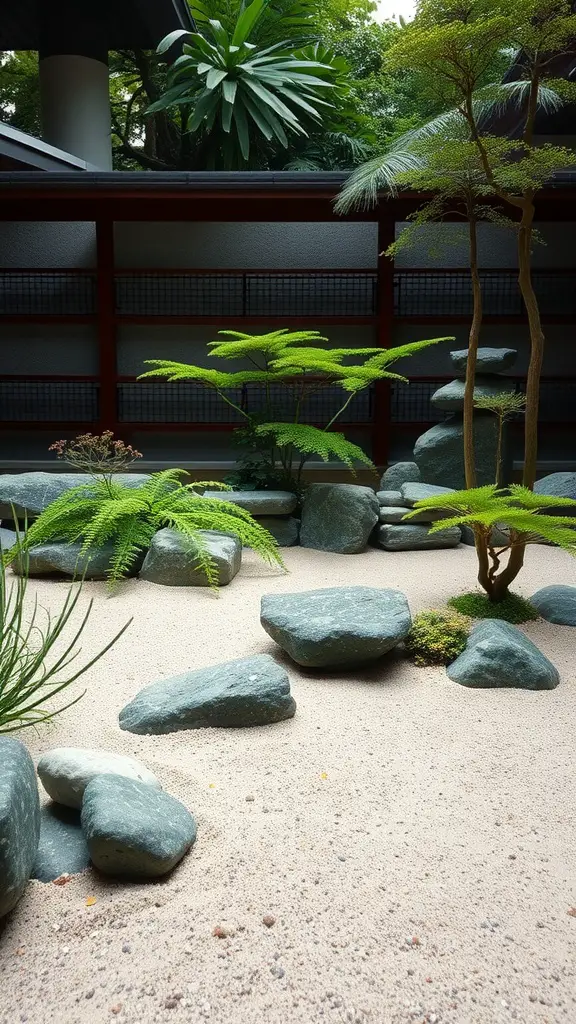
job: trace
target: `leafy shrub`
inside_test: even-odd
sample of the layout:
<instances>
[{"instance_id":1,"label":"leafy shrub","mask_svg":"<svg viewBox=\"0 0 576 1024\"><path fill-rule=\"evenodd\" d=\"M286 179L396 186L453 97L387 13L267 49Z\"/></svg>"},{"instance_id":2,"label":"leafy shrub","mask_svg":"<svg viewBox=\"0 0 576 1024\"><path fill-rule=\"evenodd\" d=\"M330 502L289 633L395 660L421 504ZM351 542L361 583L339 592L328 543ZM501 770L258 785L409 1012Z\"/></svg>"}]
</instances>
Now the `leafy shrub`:
<instances>
[{"instance_id":1,"label":"leafy shrub","mask_svg":"<svg viewBox=\"0 0 576 1024\"><path fill-rule=\"evenodd\" d=\"M405 648L417 666L444 665L453 661L465 648L469 631L469 625L463 617L455 613L430 610L415 615L410 632L405 641Z\"/></svg>"},{"instance_id":2,"label":"leafy shrub","mask_svg":"<svg viewBox=\"0 0 576 1024\"><path fill-rule=\"evenodd\" d=\"M540 616L537 611L529 601L516 594L510 593L504 598L497 602L493 602L484 594L476 592L472 592L452 597L447 603L463 615L477 619L491 618L503 620L513 624L518 624L536 619Z\"/></svg>"},{"instance_id":3,"label":"leafy shrub","mask_svg":"<svg viewBox=\"0 0 576 1024\"><path fill-rule=\"evenodd\" d=\"M130 488L111 477L96 477L89 483L68 490L48 506L30 527L21 542L5 554L5 562L12 562L19 552L49 541L82 542L82 554L112 541L114 549L108 572L108 580L111 588L128 573L141 552L147 549L155 533L162 528L170 527L191 540L197 550L197 565L205 574L211 587L217 588L218 573L198 531L213 530L238 536L243 543L258 552L264 560L283 565L276 540L246 511L235 504L199 495L197 489L213 488L226 489L221 482L196 482L185 485L181 483L182 470L167 470L154 474L142 486Z\"/></svg>"},{"instance_id":4,"label":"leafy shrub","mask_svg":"<svg viewBox=\"0 0 576 1024\"><path fill-rule=\"evenodd\" d=\"M61 609L55 616L40 608L35 600L29 607L26 597L28 582L25 564L22 573L8 588L4 571L0 571L0 733L9 732L46 722L81 699L83 692L59 708L46 707L48 702L70 686L93 665L102 658L129 626L132 619L91 659L68 675L66 671L79 656L81 649L77 646L93 609L91 601L78 626L71 626L70 621L76 609L81 593L81 587L69 589Z\"/></svg>"}]
</instances>

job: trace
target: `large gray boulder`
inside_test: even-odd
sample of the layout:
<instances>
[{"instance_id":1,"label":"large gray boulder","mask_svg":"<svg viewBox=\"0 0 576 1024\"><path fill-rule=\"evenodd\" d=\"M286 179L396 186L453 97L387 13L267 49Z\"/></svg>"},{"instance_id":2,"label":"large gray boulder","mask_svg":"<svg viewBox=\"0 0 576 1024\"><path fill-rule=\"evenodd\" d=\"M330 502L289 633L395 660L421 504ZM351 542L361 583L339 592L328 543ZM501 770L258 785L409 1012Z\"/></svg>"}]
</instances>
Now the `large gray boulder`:
<instances>
[{"instance_id":1,"label":"large gray boulder","mask_svg":"<svg viewBox=\"0 0 576 1024\"><path fill-rule=\"evenodd\" d=\"M288 515L294 511L297 505L297 497L294 493L287 491L258 490L252 491L214 491L206 490L203 497L217 499L237 505L255 516Z\"/></svg>"},{"instance_id":2,"label":"large gray boulder","mask_svg":"<svg viewBox=\"0 0 576 1024\"><path fill-rule=\"evenodd\" d=\"M103 750L69 747L53 748L40 757L37 767L38 775L46 792L56 803L78 809L82 806L83 795L88 784L95 778L104 774L121 775L160 789L161 785L156 776L139 761L133 757Z\"/></svg>"},{"instance_id":3,"label":"large gray boulder","mask_svg":"<svg viewBox=\"0 0 576 1024\"><path fill-rule=\"evenodd\" d=\"M374 526L378 520L380 505L374 491L367 487L349 484L312 483L307 489L303 504L300 537L300 543L304 547L345 554L360 552L364 550Z\"/></svg>"},{"instance_id":4,"label":"large gray boulder","mask_svg":"<svg viewBox=\"0 0 576 1024\"><path fill-rule=\"evenodd\" d=\"M464 406L465 381L458 379L440 387L432 396L430 401L433 406L441 410L454 412L461 411ZM475 377L474 399L489 397L493 398L505 393L514 392L514 382L495 375L479 375Z\"/></svg>"},{"instance_id":5,"label":"large gray boulder","mask_svg":"<svg viewBox=\"0 0 576 1024\"><path fill-rule=\"evenodd\" d=\"M278 722L295 716L296 704L290 693L290 682L286 671L268 655L256 655L193 671L151 684L138 692L131 702L122 709L119 716L120 729L139 734L161 734L184 730L211 727L238 727L262 725Z\"/></svg>"},{"instance_id":6,"label":"large gray boulder","mask_svg":"<svg viewBox=\"0 0 576 1024\"><path fill-rule=\"evenodd\" d=\"M15 574L21 574L27 570L28 575L32 577L54 576L73 579L84 577L89 580L101 580L106 579L114 549L113 543L109 542L98 549L91 549L85 554L81 554L82 542L48 542L34 546L25 554L18 554L12 564ZM144 551L135 561L127 575L132 577L137 575L144 557Z\"/></svg>"},{"instance_id":7,"label":"large gray boulder","mask_svg":"<svg viewBox=\"0 0 576 1024\"><path fill-rule=\"evenodd\" d=\"M20 518L36 516L57 498L68 490L81 485L90 485L94 479L87 474L67 472L35 472L11 474L0 474L0 518L12 518L11 504L15 506L16 515ZM150 478L150 474L134 473L121 473L115 475L115 480L129 487L138 487Z\"/></svg>"},{"instance_id":8,"label":"large gray boulder","mask_svg":"<svg viewBox=\"0 0 576 1024\"><path fill-rule=\"evenodd\" d=\"M164 875L173 869L196 839L196 824L192 815L183 804L170 795L135 780L113 775L103 775L94 779L86 789L82 807L81 820L92 862L97 869L107 875L132 878L154 878Z\"/></svg>"},{"instance_id":9,"label":"large gray boulder","mask_svg":"<svg viewBox=\"0 0 576 1024\"><path fill-rule=\"evenodd\" d=\"M140 571L140 578L146 581L167 586L209 586L209 580L199 564L199 545L193 540L170 528L164 528L155 534ZM241 569L242 547L239 537L214 531L199 531L199 537L214 565L219 586L228 585Z\"/></svg>"},{"instance_id":10,"label":"large gray boulder","mask_svg":"<svg viewBox=\"0 0 576 1024\"><path fill-rule=\"evenodd\" d=\"M545 620L559 625L576 626L576 585L551 585L538 590L529 600Z\"/></svg>"},{"instance_id":11,"label":"large gray boulder","mask_svg":"<svg viewBox=\"0 0 576 1024\"><path fill-rule=\"evenodd\" d=\"M419 467L422 479L428 483L450 487L457 490L465 488L465 479L463 453L463 426L461 417L455 415L440 423L436 424L417 439L414 450L414 458ZM497 442L497 428L496 417L488 413L484 414L477 413L474 420L475 460L478 486L494 483L496 470L495 457ZM508 445L505 442L504 453L503 480L508 482L511 478L512 460Z\"/></svg>"},{"instance_id":12,"label":"large gray boulder","mask_svg":"<svg viewBox=\"0 0 576 1024\"><path fill-rule=\"evenodd\" d=\"M548 475L537 481L534 486L534 491L538 494L554 496L576 500L576 472L557 472ZM576 516L576 507L573 509L568 506L553 506L543 510L546 514L568 516L572 515Z\"/></svg>"},{"instance_id":13,"label":"large gray boulder","mask_svg":"<svg viewBox=\"0 0 576 1024\"><path fill-rule=\"evenodd\" d=\"M383 491L391 490L394 491L399 491L404 483L420 481L421 477L419 468L415 462L398 462L388 467L382 476L380 482L379 489Z\"/></svg>"},{"instance_id":14,"label":"large gray boulder","mask_svg":"<svg viewBox=\"0 0 576 1024\"><path fill-rule=\"evenodd\" d=\"M41 808L40 831L40 840L31 876L41 882L50 882L65 874L78 874L90 866L90 855L84 834L82 830L79 811L56 804L47 804Z\"/></svg>"},{"instance_id":15,"label":"large gray boulder","mask_svg":"<svg viewBox=\"0 0 576 1024\"><path fill-rule=\"evenodd\" d=\"M428 525L423 524L413 525L407 523L394 525L382 524L375 532L373 539L374 545L387 551L410 551L452 548L458 545L461 539L461 530L457 527L451 527L432 533Z\"/></svg>"},{"instance_id":16,"label":"large gray boulder","mask_svg":"<svg viewBox=\"0 0 576 1024\"><path fill-rule=\"evenodd\" d=\"M485 619L472 630L465 649L459 657L447 667L447 673L450 679L463 685L476 688L493 687L517 687L532 690L553 689L560 681L557 669L527 637L516 627L500 620Z\"/></svg>"},{"instance_id":17,"label":"large gray boulder","mask_svg":"<svg viewBox=\"0 0 576 1024\"><path fill-rule=\"evenodd\" d=\"M498 373L512 367L516 361L517 355L517 349L505 348L481 347L477 350L476 374ZM468 349L464 349L450 352L450 357L457 373L465 377L468 358Z\"/></svg>"},{"instance_id":18,"label":"large gray boulder","mask_svg":"<svg viewBox=\"0 0 576 1024\"><path fill-rule=\"evenodd\" d=\"M261 526L269 531L275 539L280 547L288 547L297 545L299 542L300 526L300 521L292 516L257 516L257 521Z\"/></svg>"},{"instance_id":19,"label":"large gray boulder","mask_svg":"<svg viewBox=\"0 0 576 1024\"><path fill-rule=\"evenodd\" d=\"M411 615L405 595L398 590L363 587L344 587L323 589L299 593L263 595L261 603L261 622L265 630L294 661L303 666L312 668L325 667L335 668L366 663L381 657L398 644L411 629Z\"/></svg>"},{"instance_id":20,"label":"large gray boulder","mask_svg":"<svg viewBox=\"0 0 576 1024\"><path fill-rule=\"evenodd\" d=\"M34 765L28 752L22 743L9 737L0 737L0 918L9 913L16 905L23 893L33 868L38 846L40 831L40 812L38 792Z\"/></svg>"}]
</instances>

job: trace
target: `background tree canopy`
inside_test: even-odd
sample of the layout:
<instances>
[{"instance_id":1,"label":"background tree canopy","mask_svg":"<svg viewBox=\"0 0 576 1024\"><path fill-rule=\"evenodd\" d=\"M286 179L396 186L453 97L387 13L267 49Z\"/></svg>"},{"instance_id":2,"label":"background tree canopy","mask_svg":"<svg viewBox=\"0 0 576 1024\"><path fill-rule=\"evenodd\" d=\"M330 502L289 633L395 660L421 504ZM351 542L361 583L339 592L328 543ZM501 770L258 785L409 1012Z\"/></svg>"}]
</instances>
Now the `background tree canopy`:
<instances>
[{"instance_id":1,"label":"background tree canopy","mask_svg":"<svg viewBox=\"0 0 576 1024\"><path fill-rule=\"evenodd\" d=\"M248 162L238 151L231 166L271 169L315 170L348 169L358 165L408 129L418 127L441 110L425 76L417 71L389 71L385 66L386 54L401 30L395 22L375 22L376 4L369 0L269 0L249 39L262 49L286 41L288 53L303 53L336 67L338 86L320 120L305 120L306 134L287 133L287 148L275 137L269 140L259 137L251 146ZM184 130L189 112L177 105L146 115L147 108L158 102L166 90L168 69L162 58L150 51L129 50L110 53L110 83L112 110L114 162L115 169L194 170L220 166L218 139ZM32 135L40 135L37 54L29 52L4 53L0 65L0 119ZM218 19L226 30L232 32L243 6L242 0L189 0L199 32L211 39L210 19Z\"/></svg>"}]
</instances>

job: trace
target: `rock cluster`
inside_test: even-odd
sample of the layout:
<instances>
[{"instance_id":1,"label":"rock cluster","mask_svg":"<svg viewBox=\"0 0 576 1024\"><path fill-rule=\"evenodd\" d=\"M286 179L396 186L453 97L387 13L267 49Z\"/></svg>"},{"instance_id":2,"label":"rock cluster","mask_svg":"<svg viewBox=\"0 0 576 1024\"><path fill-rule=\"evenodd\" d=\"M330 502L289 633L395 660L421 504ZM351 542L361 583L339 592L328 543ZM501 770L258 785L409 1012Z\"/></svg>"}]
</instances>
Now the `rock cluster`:
<instances>
[{"instance_id":1,"label":"rock cluster","mask_svg":"<svg viewBox=\"0 0 576 1024\"><path fill-rule=\"evenodd\" d=\"M449 414L445 420L435 425L418 438L414 450L414 459L419 469L422 480L428 483L448 486L458 490L465 487L463 452L463 425L464 379L468 354L466 349L450 353L458 378L435 391L430 401L434 407ZM513 384L500 374L513 365L517 354L513 349L480 348L478 352L475 383L475 397L495 396L513 390ZM495 457L497 441L497 421L495 416L487 411L477 410L474 416L474 434L478 485L494 483L495 478ZM512 468L511 453L505 442L503 462L503 478L505 482L510 480Z\"/></svg>"},{"instance_id":2,"label":"rock cluster","mask_svg":"<svg viewBox=\"0 0 576 1024\"><path fill-rule=\"evenodd\" d=\"M249 512L260 524L271 533L281 547L295 546L299 543L300 521L292 515L296 509L298 500L295 494L289 491L261 491L205 491L203 496L232 502Z\"/></svg>"},{"instance_id":3,"label":"rock cluster","mask_svg":"<svg viewBox=\"0 0 576 1024\"><path fill-rule=\"evenodd\" d=\"M400 491L381 491L376 494L380 502L379 517L379 524L374 531L372 541L374 545L388 551L420 550L450 548L460 544L461 532L457 526L430 533L430 524L451 514L440 510L422 510L410 520L404 520L404 516L409 512L418 501L444 493L450 493L454 489L415 482L407 482L400 485Z\"/></svg>"}]
</instances>

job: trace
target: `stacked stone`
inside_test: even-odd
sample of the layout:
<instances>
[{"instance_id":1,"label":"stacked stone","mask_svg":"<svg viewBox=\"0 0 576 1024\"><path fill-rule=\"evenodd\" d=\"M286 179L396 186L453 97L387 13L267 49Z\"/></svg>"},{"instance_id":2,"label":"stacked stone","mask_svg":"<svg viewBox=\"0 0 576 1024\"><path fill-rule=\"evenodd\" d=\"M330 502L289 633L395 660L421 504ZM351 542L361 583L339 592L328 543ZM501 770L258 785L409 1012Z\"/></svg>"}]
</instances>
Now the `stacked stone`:
<instances>
[{"instance_id":1,"label":"stacked stone","mask_svg":"<svg viewBox=\"0 0 576 1024\"><path fill-rule=\"evenodd\" d=\"M420 471L421 479L430 484L450 487L457 490L465 487L463 448L463 414L465 379L468 350L460 350L449 353L458 377L436 391L431 398L431 403L435 408L450 414L445 420L435 425L418 438L414 450L414 459ZM515 363L518 351L508 348L480 348L478 351L474 398L497 396L513 390L512 383L501 374ZM474 433L477 481L479 486L495 482L495 458L498 426L496 417L488 411L476 410L474 416ZM512 466L511 452L504 444L503 481L511 480Z\"/></svg>"},{"instance_id":2,"label":"stacked stone","mask_svg":"<svg viewBox=\"0 0 576 1024\"><path fill-rule=\"evenodd\" d=\"M380 504L379 517L379 524L374 531L373 542L376 546L388 551L421 550L437 549L454 547L460 543L462 533L458 527L451 527L432 533L430 529L433 522L447 517L450 513L439 510L420 510L411 520L405 521L404 517L418 501L444 493L450 493L454 489L415 482L407 482L400 485L400 490L381 490L376 495Z\"/></svg>"}]
</instances>

